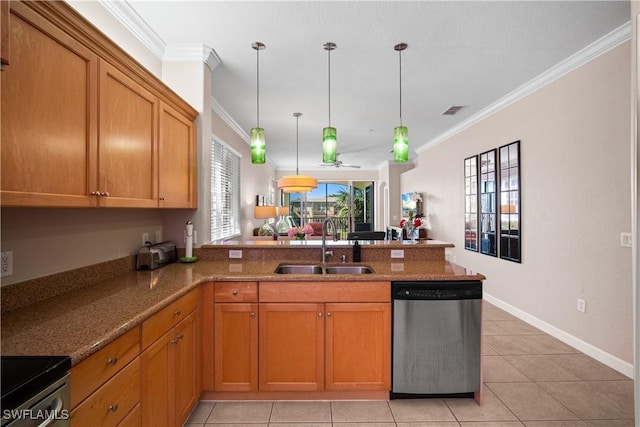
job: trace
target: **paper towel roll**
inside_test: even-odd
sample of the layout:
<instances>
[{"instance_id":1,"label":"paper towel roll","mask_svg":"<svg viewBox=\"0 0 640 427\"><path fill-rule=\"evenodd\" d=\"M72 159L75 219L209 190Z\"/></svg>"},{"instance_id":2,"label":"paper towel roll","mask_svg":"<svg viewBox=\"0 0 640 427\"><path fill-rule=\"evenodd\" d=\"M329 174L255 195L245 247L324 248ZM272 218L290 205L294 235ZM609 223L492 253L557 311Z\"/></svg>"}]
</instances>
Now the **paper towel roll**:
<instances>
[{"instance_id":1,"label":"paper towel roll","mask_svg":"<svg viewBox=\"0 0 640 427\"><path fill-rule=\"evenodd\" d=\"M193 235L193 225L191 221L186 222L186 236L185 253L185 257L189 258L192 257Z\"/></svg>"}]
</instances>

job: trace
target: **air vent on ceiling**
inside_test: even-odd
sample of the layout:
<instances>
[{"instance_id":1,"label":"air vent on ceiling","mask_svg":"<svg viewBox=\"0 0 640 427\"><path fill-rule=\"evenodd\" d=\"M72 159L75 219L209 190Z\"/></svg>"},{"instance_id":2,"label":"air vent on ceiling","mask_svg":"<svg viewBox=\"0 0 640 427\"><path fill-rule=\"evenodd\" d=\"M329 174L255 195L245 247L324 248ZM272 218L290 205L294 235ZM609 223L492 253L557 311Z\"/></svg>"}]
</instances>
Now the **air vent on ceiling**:
<instances>
[{"instance_id":1,"label":"air vent on ceiling","mask_svg":"<svg viewBox=\"0 0 640 427\"><path fill-rule=\"evenodd\" d=\"M442 113L442 115L456 115L460 110L464 108L464 106L452 106Z\"/></svg>"}]
</instances>

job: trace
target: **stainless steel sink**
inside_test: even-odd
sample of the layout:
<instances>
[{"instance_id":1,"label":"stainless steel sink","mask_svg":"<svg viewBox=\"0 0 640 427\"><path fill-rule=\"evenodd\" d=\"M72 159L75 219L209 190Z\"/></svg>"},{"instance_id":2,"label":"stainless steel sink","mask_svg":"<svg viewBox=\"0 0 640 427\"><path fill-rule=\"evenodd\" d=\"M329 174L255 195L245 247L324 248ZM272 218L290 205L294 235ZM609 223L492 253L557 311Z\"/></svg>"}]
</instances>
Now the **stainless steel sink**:
<instances>
[{"instance_id":1,"label":"stainless steel sink","mask_svg":"<svg viewBox=\"0 0 640 427\"><path fill-rule=\"evenodd\" d=\"M373 269L370 267L362 265L338 265L334 266L328 266L324 269L326 274L346 274L355 275L366 274L370 274L374 273Z\"/></svg>"},{"instance_id":2,"label":"stainless steel sink","mask_svg":"<svg viewBox=\"0 0 640 427\"><path fill-rule=\"evenodd\" d=\"M291 264L281 264L276 268L275 273L280 274L323 274L322 266L318 265Z\"/></svg>"},{"instance_id":3,"label":"stainless steel sink","mask_svg":"<svg viewBox=\"0 0 640 427\"><path fill-rule=\"evenodd\" d=\"M324 274L347 274L351 275L370 274L375 273L371 267L364 265L335 265L322 267L322 265L314 264L280 264L275 270L275 274L302 274L300 275L309 274L313 275Z\"/></svg>"}]
</instances>

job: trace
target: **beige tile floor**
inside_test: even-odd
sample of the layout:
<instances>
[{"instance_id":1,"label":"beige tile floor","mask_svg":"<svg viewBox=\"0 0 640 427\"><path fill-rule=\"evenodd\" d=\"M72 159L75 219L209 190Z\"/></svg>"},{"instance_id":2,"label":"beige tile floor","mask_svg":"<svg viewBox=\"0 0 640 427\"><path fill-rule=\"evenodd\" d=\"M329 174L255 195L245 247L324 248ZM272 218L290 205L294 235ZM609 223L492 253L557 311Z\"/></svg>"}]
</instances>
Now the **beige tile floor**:
<instances>
[{"instance_id":1,"label":"beige tile floor","mask_svg":"<svg viewBox=\"0 0 640 427\"><path fill-rule=\"evenodd\" d=\"M483 335L484 389L485 402L481 407L472 399L430 399L375 401L249 401L224 402L200 401L184 426L189 427L293 427L366 427L484 427L488 426L507 427L586 427L590 426L613 427L634 427L633 388L632 380L490 304L484 301Z\"/></svg>"}]
</instances>

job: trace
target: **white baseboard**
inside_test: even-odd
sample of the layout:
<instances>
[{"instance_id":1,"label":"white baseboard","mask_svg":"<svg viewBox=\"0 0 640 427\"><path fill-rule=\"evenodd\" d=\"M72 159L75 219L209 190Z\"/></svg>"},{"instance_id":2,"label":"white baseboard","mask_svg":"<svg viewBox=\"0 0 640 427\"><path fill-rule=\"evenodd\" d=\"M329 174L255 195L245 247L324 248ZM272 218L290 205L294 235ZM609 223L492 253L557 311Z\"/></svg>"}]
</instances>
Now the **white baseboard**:
<instances>
[{"instance_id":1,"label":"white baseboard","mask_svg":"<svg viewBox=\"0 0 640 427\"><path fill-rule=\"evenodd\" d=\"M580 351L632 379L634 375L633 365L618 358L584 341L533 316L509 304L484 292L483 298L488 302L500 308L514 316L558 339L568 345Z\"/></svg>"}]
</instances>

